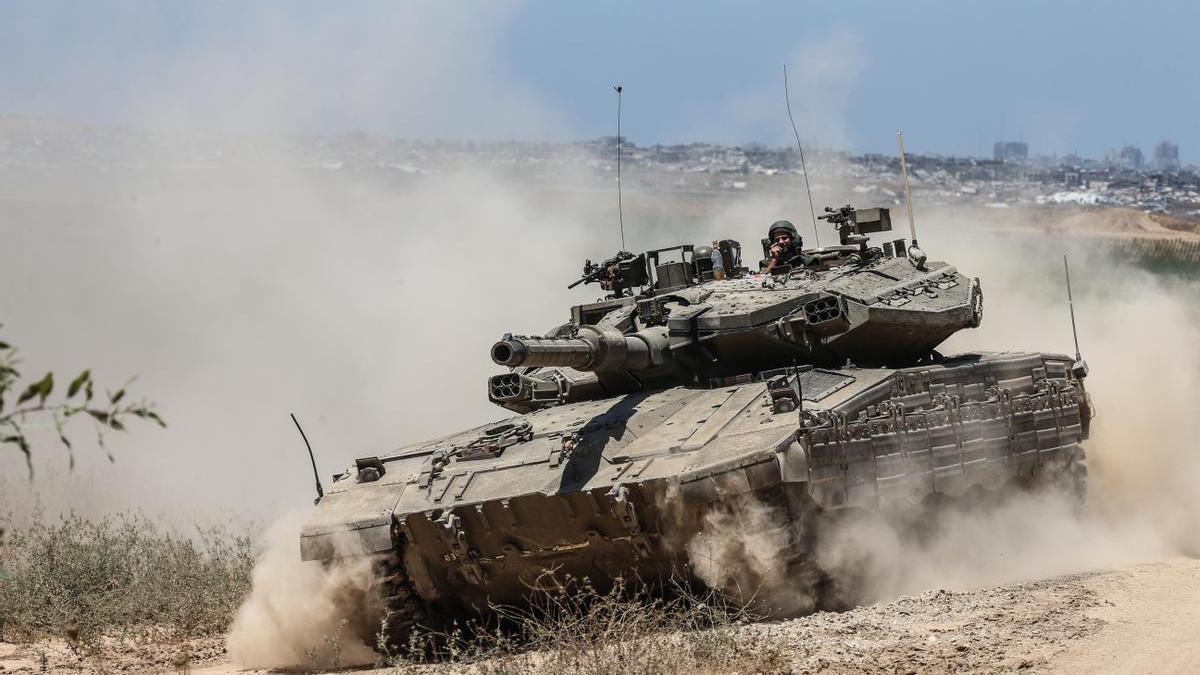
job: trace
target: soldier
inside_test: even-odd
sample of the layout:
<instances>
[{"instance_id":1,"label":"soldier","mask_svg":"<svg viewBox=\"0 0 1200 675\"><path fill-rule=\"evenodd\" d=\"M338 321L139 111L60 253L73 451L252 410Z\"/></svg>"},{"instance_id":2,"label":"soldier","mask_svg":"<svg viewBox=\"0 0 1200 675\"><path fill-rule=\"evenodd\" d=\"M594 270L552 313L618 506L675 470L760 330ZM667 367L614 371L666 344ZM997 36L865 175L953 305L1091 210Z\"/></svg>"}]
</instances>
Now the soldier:
<instances>
[{"instance_id":1,"label":"soldier","mask_svg":"<svg viewBox=\"0 0 1200 675\"><path fill-rule=\"evenodd\" d=\"M779 220L772 224L768 231L768 238L771 244L769 251L770 256L763 269L763 273L770 274L776 266L792 264L793 259L801 255L802 240L793 224L786 220Z\"/></svg>"},{"instance_id":2,"label":"soldier","mask_svg":"<svg viewBox=\"0 0 1200 675\"><path fill-rule=\"evenodd\" d=\"M724 260L719 247L719 241L715 240L712 243L711 259L713 267L713 278L716 280L721 280L725 278Z\"/></svg>"}]
</instances>

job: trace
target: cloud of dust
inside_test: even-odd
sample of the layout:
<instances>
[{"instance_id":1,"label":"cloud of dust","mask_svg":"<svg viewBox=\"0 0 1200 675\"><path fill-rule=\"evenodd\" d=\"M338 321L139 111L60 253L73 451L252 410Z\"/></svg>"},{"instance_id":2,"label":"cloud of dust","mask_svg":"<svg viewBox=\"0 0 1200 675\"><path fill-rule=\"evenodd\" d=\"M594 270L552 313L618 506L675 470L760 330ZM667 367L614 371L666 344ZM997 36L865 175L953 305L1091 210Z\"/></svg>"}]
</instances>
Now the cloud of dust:
<instances>
[{"instance_id":1,"label":"cloud of dust","mask_svg":"<svg viewBox=\"0 0 1200 675\"><path fill-rule=\"evenodd\" d=\"M127 374L141 374L133 389L154 397L169 425L167 430L137 427L109 438L117 463L89 444L90 430L81 424L76 437L77 468L70 473L52 435L39 445L38 477L4 496L27 501L41 495L49 510L163 509L186 517L209 508L255 513L260 519L311 496L312 478L302 444L287 416L293 410L305 426L324 476L345 467L357 456L375 455L416 441L503 416L481 393L485 378L497 370L487 357L489 345L505 332L542 332L566 320L569 305L594 298L595 289L566 290L585 258L615 247L608 200L469 170L396 182L329 173L246 168L221 168L148 178L88 176L94 196L77 189L72 200L55 200L56 185L43 185L46 195L23 194L20 216L26 225L9 232L0 255L0 285L19 290L0 299L5 339L22 348L31 377L50 367L67 374L91 367L99 380L116 384ZM0 455L6 473L21 474L21 459L13 452Z\"/></svg>"},{"instance_id":2,"label":"cloud of dust","mask_svg":"<svg viewBox=\"0 0 1200 675\"><path fill-rule=\"evenodd\" d=\"M13 478L0 497L0 510L17 510L39 501L46 512L145 509L189 522L198 513L265 520L312 496L307 457L286 413L295 411L313 441L322 475L341 470L355 458L499 417L482 393L482 381L495 370L486 356L491 341L506 331L543 331L564 321L570 303L593 299L590 289L566 290L585 258L613 248L614 200L572 193L569 168L550 181L465 167L434 167L434 175L412 175L377 165L373 149L340 136L294 137L286 134L367 129L406 138L506 139L571 135L559 111L505 62L503 41L517 3L363 3L351 8L236 6L204 8L109 8L94 18L86 7L68 17L61 7L13 6L0 48L12 63L54 62L56 67L16 89L0 114L0 124L27 124L45 148L63 148L71 159L107 147L89 160L33 167L0 163L0 314L4 340L21 347L29 378L53 368L61 381L86 368L114 389L130 374L140 375L130 392L153 397L170 426L165 431L137 425L108 439L117 462L107 462L86 425L76 425L74 471L51 428L39 436L36 480L25 482L19 453L0 448L0 472ZM125 127L78 127L49 120L15 121L3 115L67 110L76 121ZM48 40L66 30L79 39Z\"/></svg>"},{"instance_id":3,"label":"cloud of dust","mask_svg":"<svg viewBox=\"0 0 1200 675\"><path fill-rule=\"evenodd\" d=\"M791 542L785 514L754 499L744 499L726 508L713 509L705 513L702 531L685 544L692 573L711 588L719 589L742 603L747 603L773 614L793 615L810 611L816 607L817 597L812 588L817 579L804 577L805 570L788 564L784 554Z\"/></svg>"},{"instance_id":4,"label":"cloud of dust","mask_svg":"<svg viewBox=\"0 0 1200 675\"><path fill-rule=\"evenodd\" d=\"M370 626L360 625L361 611L371 590L373 574L370 556L346 555L327 565L315 562L302 562L298 556L296 534L303 523L303 516L292 515L279 520L267 533L267 547L255 566L251 594L239 609L229 630L226 646L232 659L243 668L330 668L367 665L377 661L377 655L364 638L370 635Z\"/></svg>"},{"instance_id":5,"label":"cloud of dust","mask_svg":"<svg viewBox=\"0 0 1200 675\"><path fill-rule=\"evenodd\" d=\"M968 588L1146 561L1200 551L1200 417L1194 413L1200 406L1200 313L1189 300L1200 296L1198 282L1156 276L1113 257L1098 240L1006 232L1003 227L976 228L971 213L930 210L920 221L921 241L934 259L946 259L970 276L981 276L986 299L983 327L961 332L940 349L947 354L973 350L1026 350L1073 353L1062 261L1062 253L1069 253L1082 354L1092 369L1086 384L1096 412L1090 440L1084 442L1090 474L1087 506L1081 511L1069 496L1053 490L1016 496L988 509L948 509L929 516L915 528L896 528L877 517L848 518L820 530L814 556L838 589L839 600L871 601L932 588ZM797 579L783 562L787 537L771 536L769 508L753 503L708 517L706 531L688 544L699 576L718 589L757 587L765 597L782 592L816 601L820 593L809 578ZM1029 217L1016 211L1007 225L1021 226Z\"/></svg>"},{"instance_id":6,"label":"cloud of dust","mask_svg":"<svg viewBox=\"0 0 1200 675\"><path fill-rule=\"evenodd\" d=\"M94 135L118 137L116 156L98 156L95 165L4 166L0 200L0 314L4 340L21 347L27 377L55 369L60 382L86 367L113 389L131 374L140 375L130 392L153 397L170 426L165 431L139 425L109 439L116 463L95 447L88 425L76 425L74 471L51 428L39 435L36 479L26 483L19 453L0 448L0 472L14 478L0 496L0 510L21 510L37 501L50 513L73 509L93 513L140 508L188 521L198 513L264 520L312 496L305 451L286 414L295 411L314 443L322 475L341 470L355 458L499 417L482 393L482 381L495 370L486 355L489 344L506 331L543 331L564 321L571 303L593 299L589 290L566 291L585 258L610 248L609 202L570 192L571 170L547 182L457 166L419 177L372 165L370 152L339 137L298 139L281 134L316 129L382 128L404 137L514 137L561 127L559 116L496 55L513 7L421 3L332 12L317 22L278 8L224 8L186 25L171 25L172 15L123 10L81 29L93 39L67 46L81 53L45 79L38 94L56 101L101 88L76 108L96 121L129 122L131 129L83 129L47 122L40 132L50 147L87 148ZM52 29L60 12L16 8L30 36ZM153 50L140 38L170 33L174 48ZM344 168L315 167L323 143ZM138 40L113 39L124 31L136 33ZM28 59L44 46L28 42Z\"/></svg>"}]
</instances>

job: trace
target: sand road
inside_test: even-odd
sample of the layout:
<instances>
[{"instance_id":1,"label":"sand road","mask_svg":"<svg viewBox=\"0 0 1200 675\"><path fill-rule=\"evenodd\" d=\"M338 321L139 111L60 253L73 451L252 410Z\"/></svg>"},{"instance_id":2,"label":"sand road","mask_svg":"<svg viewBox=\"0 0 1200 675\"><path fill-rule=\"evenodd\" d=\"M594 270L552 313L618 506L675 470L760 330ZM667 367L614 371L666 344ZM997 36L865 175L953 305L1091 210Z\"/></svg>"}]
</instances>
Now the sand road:
<instances>
[{"instance_id":1,"label":"sand road","mask_svg":"<svg viewBox=\"0 0 1200 675\"><path fill-rule=\"evenodd\" d=\"M1200 559L1180 557L1113 570L1096 571L967 591L934 590L840 613L820 613L789 621L745 626L753 639L778 645L787 662L786 671L798 673L1011 673L1200 673ZM0 673L100 672L95 662L80 662L52 645L24 646L0 643ZM103 670L109 672L175 673L183 670L162 662L154 667L134 654L105 654ZM224 657L190 665L192 675L223 675L272 672L241 669ZM461 665L420 666L414 671L433 674L465 672ZM401 668L340 670L372 674L406 672ZM39 655L49 652L48 662Z\"/></svg>"},{"instance_id":2,"label":"sand road","mask_svg":"<svg viewBox=\"0 0 1200 675\"><path fill-rule=\"evenodd\" d=\"M1139 566L1116 572L1095 574L1086 582L1104 603L1085 612L1091 617L1104 622L1098 631L1084 639L1071 643L1049 663L1048 671L1064 673L1200 673L1200 561L1193 559L1177 559L1161 563Z\"/></svg>"},{"instance_id":3,"label":"sand road","mask_svg":"<svg viewBox=\"0 0 1200 675\"><path fill-rule=\"evenodd\" d=\"M821 613L795 620L746 627L783 646L793 672L874 673L1024 672L1039 673L1200 673L1200 559L1177 558L1114 570L1091 572L968 591L935 590L841 613ZM224 675L241 672L226 662L191 669L197 675ZM432 667L421 672L456 672L458 667ZM387 673L397 669L378 669L364 672Z\"/></svg>"}]
</instances>

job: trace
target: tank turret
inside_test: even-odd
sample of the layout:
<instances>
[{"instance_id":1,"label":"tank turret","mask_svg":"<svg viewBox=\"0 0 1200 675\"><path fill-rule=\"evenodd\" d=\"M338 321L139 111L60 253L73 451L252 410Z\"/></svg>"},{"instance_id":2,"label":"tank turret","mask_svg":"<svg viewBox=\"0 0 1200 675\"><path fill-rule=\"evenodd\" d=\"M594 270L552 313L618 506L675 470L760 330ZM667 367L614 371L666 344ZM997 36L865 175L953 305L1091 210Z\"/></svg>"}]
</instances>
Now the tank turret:
<instances>
[{"instance_id":1,"label":"tank turret","mask_svg":"<svg viewBox=\"0 0 1200 675\"><path fill-rule=\"evenodd\" d=\"M980 325L983 299L978 280L966 278L948 263L909 259L903 238L872 247L867 236L892 229L887 208L857 210L848 205L821 216L838 230L839 245L802 250L786 264L772 266L771 274L753 274L741 265L740 245L730 239L699 247L684 245L634 255L624 251L598 264L587 261L582 277L572 285L595 282L610 293L603 301L572 307L572 323L545 337L505 336L491 347L492 360L531 380L518 388L520 395L498 395L497 382L514 383L512 378L491 381L489 397L505 407L532 405L537 391L549 392L561 369L594 373L598 395L761 376L761 372L798 365L837 367L849 362L865 366L904 367L930 359L936 346L958 330ZM580 399L558 387L555 396L542 396L540 405ZM719 251L725 267L723 275L712 274L712 252ZM764 254L769 254L770 241L763 240Z\"/></svg>"}]
</instances>

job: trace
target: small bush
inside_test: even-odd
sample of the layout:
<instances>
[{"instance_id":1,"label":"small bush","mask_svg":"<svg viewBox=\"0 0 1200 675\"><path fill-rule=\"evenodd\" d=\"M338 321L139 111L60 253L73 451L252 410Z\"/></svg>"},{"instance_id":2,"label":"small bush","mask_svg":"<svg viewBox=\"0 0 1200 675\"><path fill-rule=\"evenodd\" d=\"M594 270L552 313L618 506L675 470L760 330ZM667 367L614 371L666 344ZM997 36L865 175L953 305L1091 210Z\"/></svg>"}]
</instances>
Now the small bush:
<instances>
[{"instance_id":1,"label":"small bush","mask_svg":"<svg viewBox=\"0 0 1200 675\"><path fill-rule=\"evenodd\" d=\"M619 580L609 591L599 592L586 580L569 579L549 584L543 578L529 608L493 607L499 623L487 624L473 623L447 631L414 635L407 650L408 658L391 657L392 665L413 667L432 656L467 672L491 675L514 673L596 675L618 672L634 674L669 673L770 672L786 670L787 661L779 646L744 628L756 618L743 607L735 607L715 593L695 594L680 585L664 595Z\"/></svg>"},{"instance_id":2,"label":"small bush","mask_svg":"<svg viewBox=\"0 0 1200 675\"><path fill-rule=\"evenodd\" d=\"M125 515L90 521L72 513L56 523L39 522L23 528L9 527L0 555L0 566L8 575L0 584L0 623L6 640L31 640L58 635L72 642L90 642L99 638L147 630L166 640L221 635L248 591L256 552L248 536L234 534L223 528L199 529L193 537L184 537L141 515Z\"/></svg>"}]
</instances>

